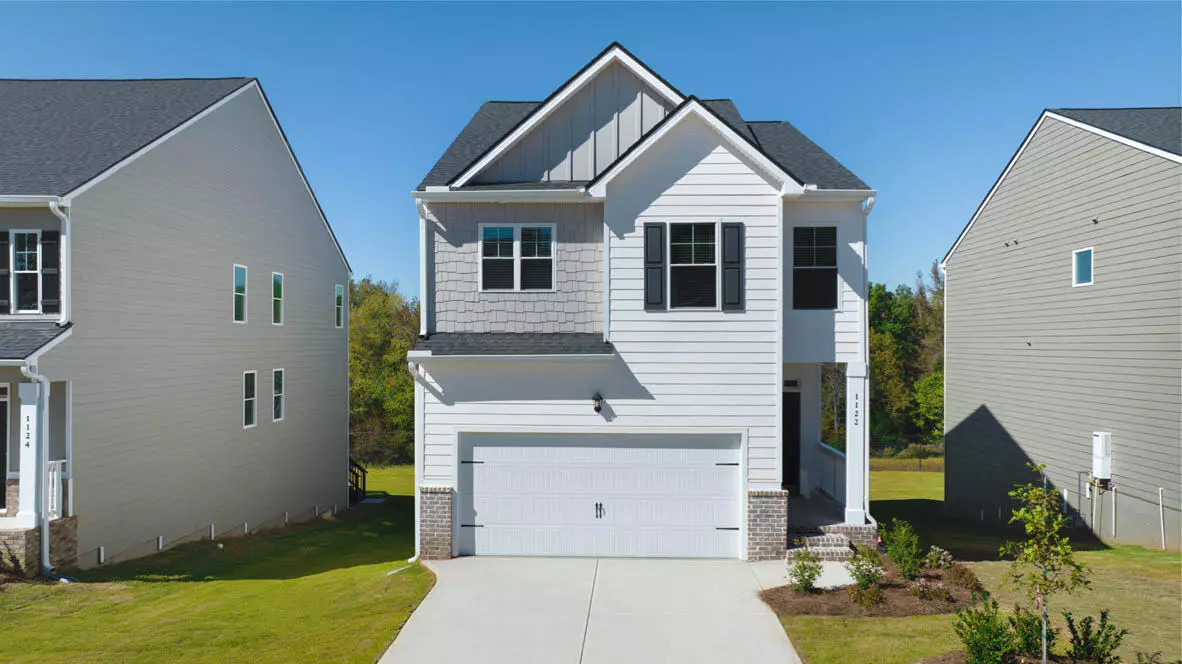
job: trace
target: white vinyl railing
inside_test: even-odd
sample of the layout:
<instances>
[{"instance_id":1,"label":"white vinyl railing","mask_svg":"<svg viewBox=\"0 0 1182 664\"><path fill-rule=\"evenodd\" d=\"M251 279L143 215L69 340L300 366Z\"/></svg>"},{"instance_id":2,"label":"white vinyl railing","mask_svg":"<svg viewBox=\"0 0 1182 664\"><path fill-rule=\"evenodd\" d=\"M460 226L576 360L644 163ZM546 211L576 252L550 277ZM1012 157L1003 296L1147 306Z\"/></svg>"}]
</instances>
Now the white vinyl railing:
<instances>
[{"instance_id":1,"label":"white vinyl railing","mask_svg":"<svg viewBox=\"0 0 1182 664\"><path fill-rule=\"evenodd\" d=\"M65 515L63 499L63 480L65 476L65 467L67 463L65 460L48 461L48 511L50 519L58 519Z\"/></svg>"},{"instance_id":2,"label":"white vinyl railing","mask_svg":"<svg viewBox=\"0 0 1182 664\"><path fill-rule=\"evenodd\" d=\"M846 458L844 453L823 443L818 443L819 454L815 455L817 465L816 469L819 488L831 497L844 504L846 496Z\"/></svg>"}]
</instances>

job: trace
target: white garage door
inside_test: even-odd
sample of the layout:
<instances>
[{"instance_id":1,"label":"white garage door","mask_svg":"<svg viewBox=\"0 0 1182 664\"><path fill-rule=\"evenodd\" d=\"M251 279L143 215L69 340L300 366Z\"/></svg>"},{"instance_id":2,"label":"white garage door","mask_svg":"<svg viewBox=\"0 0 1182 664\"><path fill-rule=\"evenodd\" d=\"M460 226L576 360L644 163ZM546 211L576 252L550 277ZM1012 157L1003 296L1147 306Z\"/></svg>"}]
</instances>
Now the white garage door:
<instances>
[{"instance_id":1,"label":"white garage door","mask_svg":"<svg viewBox=\"0 0 1182 664\"><path fill-rule=\"evenodd\" d=\"M458 488L458 554L468 555L607 556L663 557L739 557L741 553L740 448L738 435L623 435L462 433L460 439L461 462Z\"/></svg>"}]
</instances>

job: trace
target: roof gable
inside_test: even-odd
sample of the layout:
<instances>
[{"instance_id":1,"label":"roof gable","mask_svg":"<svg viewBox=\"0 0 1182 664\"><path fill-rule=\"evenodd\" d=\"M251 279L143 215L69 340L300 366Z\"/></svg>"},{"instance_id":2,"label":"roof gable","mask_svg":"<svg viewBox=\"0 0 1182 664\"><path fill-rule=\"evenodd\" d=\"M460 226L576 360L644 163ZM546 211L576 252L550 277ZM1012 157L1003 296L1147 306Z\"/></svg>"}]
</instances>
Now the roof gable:
<instances>
[{"instance_id":1,"label":"roof gable","mask_svg":"<svg viewBox=\"0 0 1182 664\"><path fill-rule=\"evenodd\" d=\"M1176 155L1182 155L1182 107L1164 107L1160 108L1094 109L1051 109L1050 113L1083 123L1104 131L1133 140L1144 145L1166 151Z\"/></svg>"}]
</instances>

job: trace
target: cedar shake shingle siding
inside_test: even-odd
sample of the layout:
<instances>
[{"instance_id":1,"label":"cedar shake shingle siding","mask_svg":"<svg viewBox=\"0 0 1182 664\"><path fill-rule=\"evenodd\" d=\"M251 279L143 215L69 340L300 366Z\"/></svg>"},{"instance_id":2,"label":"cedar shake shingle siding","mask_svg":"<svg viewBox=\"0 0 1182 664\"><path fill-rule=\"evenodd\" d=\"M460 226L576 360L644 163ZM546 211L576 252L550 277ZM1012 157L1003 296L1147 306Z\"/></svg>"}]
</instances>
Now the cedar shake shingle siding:
<instances>
[{"instance_id":1,"label":"cedar shake shingle siding","mask_svg":"<svg viewBox=\"0 0 1182 664\"><path fill-rule=\"evenodd\" d=\"M1182 324L1182 164L1047 117L947 262L946 323L946 505L950 513L991 522L1008 518L1010 503L1006 493L1013 483L1030 479L1025 462L1047 463L1050 482L1059 490L1067 489L1070 510L1092 524L1092 500L1077 493L1091 469L1093 430L1113 433L1113 477L1117 490L1117 541L1156 546L1160 543L1158 489L1164 487L1167 539L1172 549L1179 546L1180 467L1182 463ZM1072 251L1094 248L1094 285L1072 287ZM1101 494L1093 527L1104 539L1112 539L1112 493Z\"/></svg>"}]
</instances>

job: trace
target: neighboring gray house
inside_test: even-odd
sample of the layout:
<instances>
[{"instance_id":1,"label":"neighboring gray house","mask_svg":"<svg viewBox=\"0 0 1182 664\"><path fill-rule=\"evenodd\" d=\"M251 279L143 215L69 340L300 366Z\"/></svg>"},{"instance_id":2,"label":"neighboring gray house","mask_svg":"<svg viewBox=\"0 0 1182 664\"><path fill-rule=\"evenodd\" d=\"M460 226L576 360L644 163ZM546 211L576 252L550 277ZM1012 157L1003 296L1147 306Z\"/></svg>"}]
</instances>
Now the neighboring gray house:
<instances>
[{"instance_id":1,"label":"neighboring gray house","mask_svg":"<svg viewBox=\"0 0 1182 664\"><path fill-rule=\"evenodd\" d=\"M0 86L0 418L0 472L8 484L0 505L0 543L13 549L30 571L48 556L54 566L76 563L83 567L141 555L191 539L248 532L347 506L347 292L350 270L256 79L2 80ZM43 530L52 531L53 551L44 550Z\"/></svg>"},{"instance_id":2,"label":"neighboring gray house","mask_svg":"<svg viewBox=\"0 0 1182 664\"><path fill-rule=\"evenodd\" d=\"M703 100L682 93L618 44L612 44L542 101L484 103L415 190L421 225L422 339L407 356L416 377L416 533L421 556L528 555L778 558L784 556L789 528L837 533L817 542L849 552L849 540L873 541L867 489L866 220L876 192L786 121L747 121L730 100ZM846 364L848 403L845 453L821 443L820 368L826 361Z\"/></svg>"},{"instance_id":3,"label":"neighboring gray house","mask_svg":"<svg viewBox=\"0 0 1182 664\"><path fill-rule=\"evenodd\" d=\"M1059 109L1044 112L942 262L946 275L945 439L947 452L946 507L953 514L991 522L1008 519L1011 505L1006 493L1014 483L1030 481L1028 462L1046 464L1049 482L1066 497L1067 509L1105 541L1180 548L1182 472L1182 108L1133 108L1129 109Z\"/></svg>"}]
</instances>

